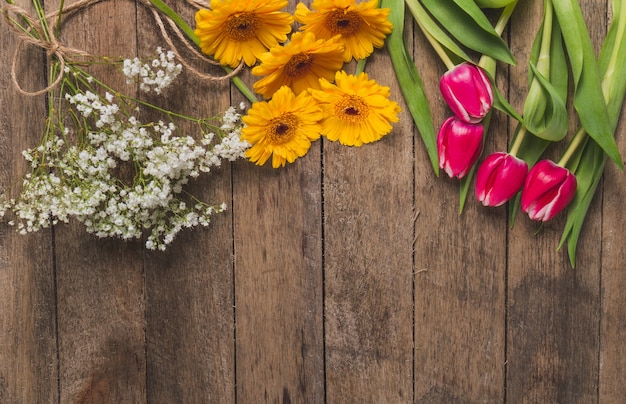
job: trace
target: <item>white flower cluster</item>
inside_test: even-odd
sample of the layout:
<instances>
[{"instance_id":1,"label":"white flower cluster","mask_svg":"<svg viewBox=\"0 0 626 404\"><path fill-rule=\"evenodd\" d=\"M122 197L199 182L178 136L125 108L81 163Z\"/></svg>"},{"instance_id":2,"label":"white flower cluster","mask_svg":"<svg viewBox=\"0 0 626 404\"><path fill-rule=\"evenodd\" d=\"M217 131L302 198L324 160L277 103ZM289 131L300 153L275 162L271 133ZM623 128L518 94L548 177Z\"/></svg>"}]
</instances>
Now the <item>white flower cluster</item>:
<instances>
[{"instance_id":1,"label":"white flower cluster","mask_svg":"<svg viewBox=\"0 0 626 404\"><path fill-rule=\"evenodd\" d=\"M182 70L182 65L179 63L175 63L175 54L171 51L164 52L162 48L158 46L157 51L158 57L152 60L151 63L144 63L138 58L124 60L122 70L127 79L127 83L130 84L138 81L140 90L147 92L153 91L159 95L165 88L169 86Z\"/></svg>"},{"instance_id":2,"label":"white flower cluster","mask_svg":"<svg viewBox=\"0 0 626 404\"><path fill-rule=\"evenodd\" d=\"M85 120L94 123L85 134L73 133L66 128L47 134L47 139L37 148L24 151L23 155L32 167L32 172L26 175L18 198L6 201L0 208L0 216L10 209L17 219L10 224L16 224L21 233L32 232L74 217L84 224L87 230L101 237L139 238L147 231L146 248L164 250L181 229L199 225L208 226L211 215L227 208L224 204L212 205L200 202L182 188L190 179L219 165L224 159L232 161L242 156L249 145L240 139L242 125L239 112L231 106L211 132L207 130L197 140L190 136L177 136L177 127L171 122L163 122L143 124L134 117L125 115L108 92L103 98L92 92L88 91L66 96L69 103ZM79 141L68 141L76 136Z\"/></svg>"}]
</instances>

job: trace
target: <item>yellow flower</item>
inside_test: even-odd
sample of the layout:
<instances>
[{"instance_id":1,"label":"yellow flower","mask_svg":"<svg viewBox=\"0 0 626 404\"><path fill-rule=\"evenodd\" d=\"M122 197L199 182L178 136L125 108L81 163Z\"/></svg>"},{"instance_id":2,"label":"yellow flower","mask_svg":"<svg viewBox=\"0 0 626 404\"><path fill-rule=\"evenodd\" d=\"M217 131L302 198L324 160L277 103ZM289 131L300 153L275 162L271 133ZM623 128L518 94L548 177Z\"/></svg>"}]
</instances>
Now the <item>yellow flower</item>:
<instances>
[{"instance_id":1,"label":"yellow flower","mask_svg":"<svg viewBox=\"0 0 626 404\"><path fill-rule=\"evenodd\" d=\"M270 48L287 40L287 34L292 30L293 17L288 13L279 11L289 3L285 0L211 0L210 5L211 10L201 9L195 14L196 26L194 33L200 41L200 48L206 55L211 55L222 64L236 67L242 59L249 66L254 65L259 57Z\"/></svg>"},{"instance_id":2,"label":"yellow flower","mask_svg":"<svg viewBox=\"0 0 626 404\"><path fill-rule=\"evenodd\" d=\"M272 167L277 168L293 162L307 153L313 141L319 139L321 127L319 123L322 117L321 110L313 97L307 92L303 92L296 96L289 87L283 86L276 92L271 100L254 103L246 116L241 119L246 125L243 129L240 137L253 145L244 153L250 160L258 165L262 165L272 156Z\"/></svg>"},{"instance_id":3,"label":"yellow flower","mask_svg":"<svg viewBox=\"0 0 626 404\"><path fill-rule=\"evenodd\" d=\"M321 77L332 80L336 72L342 68L343 62L344 47L337 36L327 40L321 39L316 39L314 33L305 33L295 32L285 46L277 45L261 56L261 64L252 69L252 75L266 76L254 84L254 90L266 98L270 98L283 85L289 86L297 94L310 88L320 89L319 79Z\"/></svg>"},{"instance_id":4,"label":"yellow flower","mask_svg":"<svg viewBox=\"0 0 626 404\"><path fill-rule=\"evenodd\" d=\"M391 122L397 122L400 108L396 102L389 100L390 92L389 87L381 86L374 80L368 80L367 73L362 73L357 76L348 75L344 70L336 73L335 85L324 79L320 79L322 90L310 90L314 98L318 100L325 116L322 122L322 134L332 141L338 141L342 144L350 146L358 146L378 140L391 131Z\"/></svg>"},{"instance_id":5,"label":"yellow flower","mask_svg":"<svg viewBox=\"0 0 626 404\"><path fill-rule=\"evenodd\" d=\"M298 3L294 16L297 21L304 24L300 29L306 32L313 32L317 38L330 38L340 33L345 44L344 61L350 61L352 57L356 59L364 59L372 53L374 47L379 48L383 47L385 36L392 32L392 25L387 19L389 12L389 8L381 9L377 8L379 0L370 0L356 5L356 0L313 0L310 11L303 3Z\"/></svg>"}]
</instances>

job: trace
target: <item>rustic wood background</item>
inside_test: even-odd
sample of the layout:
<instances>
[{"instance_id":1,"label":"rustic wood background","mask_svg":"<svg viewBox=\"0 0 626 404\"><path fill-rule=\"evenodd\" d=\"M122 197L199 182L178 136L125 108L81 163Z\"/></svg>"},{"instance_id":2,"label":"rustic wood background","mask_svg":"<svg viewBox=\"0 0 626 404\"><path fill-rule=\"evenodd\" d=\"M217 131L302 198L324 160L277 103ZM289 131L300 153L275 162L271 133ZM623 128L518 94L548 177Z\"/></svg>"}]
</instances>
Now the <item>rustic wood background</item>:
<instances>
[{"instance_id":1,"label":"rustic wood background","mask_svg":"<svg viewBox=\"0 0 626 404\"><path fill-rule=\"evenodd\" d=\"M4 223L0 224L0 403L255 403L259 402L306 403L509 402L626 403L626 303L624 174L609 164L582 233L576 269L571 269L565 252L556 250L564 222L562 215L535 235L536 225L521 215L513 229L507 228L506 209L485 209L471 197L463 215L458 214L458 183L433 174L418 135L406 110L392 133L377 143L354 149L325 141L316 142L307 156L284 169L260 168L241 160L192 185L208 200L227 201L229 212L216 216L210 227L182 233L166 253L145 251L140 241L97 240L76 223L22 237ZM130 56L151 54L162 41L146 8L131 1L108 0L68 20L62 34L64 42L97 54ZM4 188L21 175L25 167L20 151L37 143L45 117L44 98L20 96L12 85L9 66L18 42L3 22L0 28L0 183ZM518 60L518 67L499 66L500 87L519 111L526 92L526 65L532 38L541 18L542 1L521 0L505 36ZM192 115L219 113L244 99L228 82L204 83L186 74L173 92L154 100ZM418 31L407 30L414 37L411 47L431 101L435 122L442 122L448 113L435 85L444 68ZM44 55L30 48L19 55L18 79L30 90L44 87ZM581 1L595 45L600 45L610 19L610 0ZM395 99L404 105L386 52L377 51L366 68L372 77L391 87ZM487 152L504 149L515 125L499 113L494 116L486 146ZM194 10L181 1L168 2L192 24ZM110 84L125 85L118 71L99 69ZM618 136L621 153L626 154L623 121ZM46 8L54 10L60 0L46 0Z\"/></svg>"}]
</instances>

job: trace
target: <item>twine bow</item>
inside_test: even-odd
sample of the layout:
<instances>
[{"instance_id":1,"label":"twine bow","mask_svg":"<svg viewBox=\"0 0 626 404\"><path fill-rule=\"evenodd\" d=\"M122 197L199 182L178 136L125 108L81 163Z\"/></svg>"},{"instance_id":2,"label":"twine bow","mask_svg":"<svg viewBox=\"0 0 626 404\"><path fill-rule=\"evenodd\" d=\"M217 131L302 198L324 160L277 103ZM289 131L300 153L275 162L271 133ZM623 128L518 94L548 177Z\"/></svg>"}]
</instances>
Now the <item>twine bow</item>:
<instances>
[{"instance_id":1,"label":"twine bow","mask_svg":"<svg viewBox=\"0 0 626 404\"><path fill-rule=\"evenodd\" d=\"M1 10L4 18L10 28L20 40L14 53L11 68L11 77L14 85L20 94L30 96L35 96L46 93L59 85L63 78L67 61L76 62L86 62L95 60L97 57L85 51L65 45L59 41L52 27L59 26L59 18L85 9L104 0L80 0L72 4L54 12L47 14L41 18L33 18L25 9L13 4L6 4ZM41 90L35 91L28 91L23 89L17 78L18 57L24 44L32 45L46 51L48 59L55 57L60 65L59 71L53 82ZM242 67L243 63L231 72L223 76L215 76L203 73L188 63L186 59L181 56L166 28L162 17L149 0L139 0L139 3L150 9L163 38L181 64L194 75L204 80L213 81L227 80L239 73ZM207 57L196 50L173 21L166 16L165 20L180 42L193 54L194 58L215 65L219 65L219 63ZM204 4L191 0L189 2L196 7L202 6ZM27 30L19 21L26 21Z\"/></svg>"}]
</instances>

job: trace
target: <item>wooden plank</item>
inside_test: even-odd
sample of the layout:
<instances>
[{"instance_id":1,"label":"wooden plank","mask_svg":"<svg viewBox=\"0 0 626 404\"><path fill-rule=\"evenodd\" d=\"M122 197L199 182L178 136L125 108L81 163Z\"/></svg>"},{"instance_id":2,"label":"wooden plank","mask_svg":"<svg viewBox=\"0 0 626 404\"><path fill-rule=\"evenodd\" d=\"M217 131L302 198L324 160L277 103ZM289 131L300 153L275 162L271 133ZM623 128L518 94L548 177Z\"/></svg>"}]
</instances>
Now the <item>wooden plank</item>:
<instances>
[{"instance_id":1,"label":"wooden plank","mask_svg":"<svg viewBox=\"0 0 626 404\"><path fill-rule=\"evenodd\" d=\"M599 279L602 264L601 251L597 243L601 236L601 222L599 198L592 204L579 244L576 270L571 269L566 251L556 251L566 218L562 215L543 226L543 230L535 237L536 225L521 213L509 238L509 260L507 338L507 399L512 402L596 402L598 397L598 339L600 302ZM531 46L526 37L530 26L535 27L541 22L542 1L528 3L528 9L512 28L512 46L527 55ZM602 40L606 27L606 1L581 3L596 46ZM526 76L525 65L520 65L511 78L511 95L513 104L520 107L526 90L522 85ZM558 158L560 147L552 150L552 158Z\"/></svg>"},{"instance_id":2,"label":"wooden plank","mask_svg":"<svg viewBox=\"0 0 626 404\"><path fill-rule=\"evenodd\" d=\"M624 173L609 161L602 186L603 191L602 212L602 253L601 286L600 339L599 403L626 402L626 375L622 369L626 369L626 312L626 272L623 267L626 260L626 243L623 236L623 231L626 220L626 213L622 207L626 198L626 188L624 184ZM622 116L616 132L618 145L623 157L626 152L626 121L625 114L626 108L622 108ZM611 8L608 2L609 14L613 17Z\"/></svg>"},{"instance_id":3,"label":"wooden plank","mask_svg":"<svg viewBox=\"0 0 626 404\"><path fill-rule=\"evenodd\" d=\"M235 384L234 363L234 324L232 202L231 167L226 161L223 166L208 174L203 174L188 186L188 190L203 201L218 204L225 201L229 211L215 215L209 227L182 231L166 252L149 252L145 255L146 299L147 377L148 402L172 403L177 402L206 402L225 403L234 402ZM230 104L230 88L228 80L216 83L203 82L185 69L174 85L161 96L154 95L147 98L156 104L188 115L200 117L223 114ZM141 7L138 22L139 41L138 46L140 56L154 54L157 46L168 47L155 30L152 16ZM181 3L172 3L181 16L193 26L194 10ZM178 122L183 135L196 135L197 126ZM222 75L223 69L209 66L207 73ZM203 71L207 68L207 63L191 63Z\"/></svg>"},{"instance_id":4,"label":"wooden plank","mask_svg":"<svg viewBox=\"0 0 626 404\"><path fill-rule=\"evenodd\" d=\"M400 95L399 86L394 77L390 60L385 51L377 50L368 60L366 71L371 78L392 89L392 98L402 106L401 121L395 124L392 132L378 142L357 147L349 147L324 139L324 249L326 372L327 398L329 402L411 402L413 393L412 347L413 325L412 245L413 241L413 142L410 116ZM352 73L355 66L346 66L347 73Z\"/></svg>"},{"instance_id":5,"label":"wooden plank","mask_svg":"<svg viewBox=\"0 0 626 404\"><path fill-rule=\"evenodd\" d=\"M14 227L7 226L5 222L13 217L7 214L0 228L0 402L12 404L31 402L58 402L57 367L56 312L51 243L51 234L49 230L25 236L17 233ZM9 30L5 20L0 20L0 54L4 56L0 71L0 189L8 195L10 190L17 192L21 177L28 170L20 151L37 145L43 129L45 112L45 96L30 97L19 94L11 79L10 64L18 43L15 33ZM42 51L25 45L21 50L16 71L18 80L25 90L34 91L45 88L41 67L44 61ZM19 5L30 10L26 1Z\"/></svg>"},{"instance_id":6,"label":"wooden plank","mask_svg":"<svg viewBox=\"0 0 626 404\"><path fill-rule=\"evenodd\" d=\"M321 214L319 158L319 143L307 155L287 168L276 170L269 167L252 167L246 163L236 165L234 191L235 255L236 341L237 399L241 402L323 402L324 392L322 315Z\"/></svg>"},{"instance_id":7,"label":"wooden plank","mask_svg":"<svg viewBox=\"0 0 626 404\"><path fill-rule=\"evenodd\" d=\"M485 208L475 199L473 184L467 197L463 213L459 215L459 181L450 179L443 171L437 179L427 163L426 154L422 153L416 160L415 209L419 212L415 226L415 402L502 402L504 397L504 383L506 240L506 211L502 208ZM440 95L438 81L445 68L419 31L415 35L415 59L427 88L436 130L451 114ZM486 134L483 157L494 151L506 149L507 134L506 119L499 111L494 111ZM506 94L507 65L497 64L498 87Z\"/></svg>"},{"instance_id":8,"label":"wooden plank","mask_svg":"<svg viewBox=\"0 0 626 404\"><path fill-rule=\"evenodd\" d=\"M108 239L99 239L86 233L81 224L73 223L55 228L57 280L60 371L60 402L144 402L146 398L145 380L144 287L140 242L126 242ZM71 17L63 29L61 39L66 43L97 55L133 56L136 45L136 20L135 5L131 2L110 2L98 4ZM125 79L118 70L104 66L94 66L92 72L113 87L124 90ZM45 4L48 10L54 10L61 3L56 1Z\"/></svg>"},{"instance_id":9,"label":"wooden plank","mask_svg":"<svg viewBox=\"0 0 626 404\"><path fill-rule=\"evenodd\" d=\"M246 161L234 164L233 205L234 230L236 325L236 396L238 402L296 402L319 403L324 402L324 376L322 254L322 242L321 155L320 142L315 142L306 156L282 169L271 169L271 162L260 168ZM233 90L233 104L243 99L237 90ZM247 71L242 76L249 84L256 80ZM296 1L290 1L287 11L295 10Z\"/></svg>"}]
</instances>

